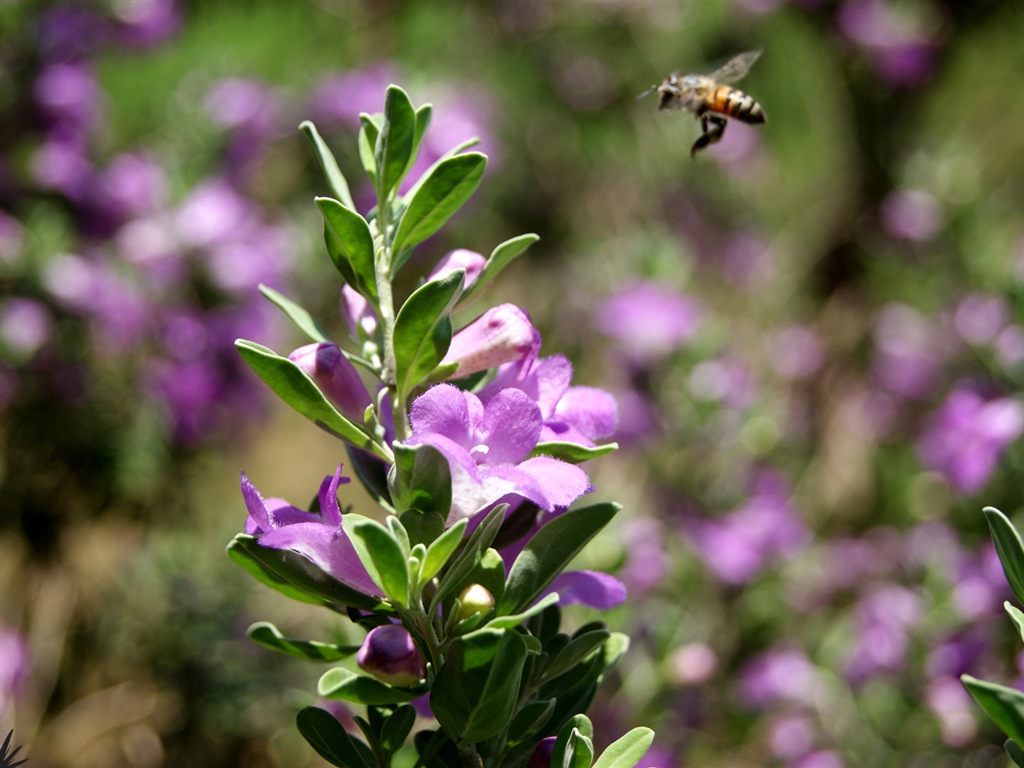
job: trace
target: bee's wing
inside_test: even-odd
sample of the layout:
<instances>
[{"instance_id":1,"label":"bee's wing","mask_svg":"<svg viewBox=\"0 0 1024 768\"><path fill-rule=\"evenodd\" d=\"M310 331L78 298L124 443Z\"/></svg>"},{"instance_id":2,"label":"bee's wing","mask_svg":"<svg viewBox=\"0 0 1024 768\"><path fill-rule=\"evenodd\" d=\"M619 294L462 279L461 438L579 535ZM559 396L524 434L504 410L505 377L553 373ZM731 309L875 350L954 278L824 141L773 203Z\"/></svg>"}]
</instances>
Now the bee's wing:
<instances>
[{"instance_id":1,"label":"bee's wing","mask_svg":"<svg viewBox=\"0 0 1024 768\"><path fill-rule=\"evenodd\" d=\"M745 76L751 67L761 54L761 50L756 50L743 53L736 56L715 72L709 76L714 82L725 84L736 82Z\"/></svg>"}]
</instances>

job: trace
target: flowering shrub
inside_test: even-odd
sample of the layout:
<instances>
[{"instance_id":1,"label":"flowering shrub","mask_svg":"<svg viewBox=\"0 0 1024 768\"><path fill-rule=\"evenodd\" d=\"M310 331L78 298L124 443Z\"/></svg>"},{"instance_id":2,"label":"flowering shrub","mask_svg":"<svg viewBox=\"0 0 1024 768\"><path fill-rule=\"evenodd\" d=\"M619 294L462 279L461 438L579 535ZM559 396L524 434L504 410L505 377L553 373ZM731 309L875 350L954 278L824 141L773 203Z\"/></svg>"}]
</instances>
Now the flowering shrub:
<instances>
[{"instance_id":1,"label":"flowering shrub","mask_svg":"<svg viewBox=\"0 0 1024 768\"><path fill-rule=\"evenodd\" d=\"M230 557L261 581L291 597L339 612L368 632L359 647L289 639L268 623L252 626L249 636L267 647L306 659L331 662L354 655L360 673L345 665L327 671L318 682L320 696L367 706L367 719L356 719L365 741L351 734L326 710L310 706L298 713L298 730L325 759L337 766L387 766L407 739L419 709L437 721L412 739L422 765L441 766L592 765L594 730L585 713L598 685L627 650L628 638L592 621L570 634L560 631L559 604L580 603L603 609L623 602L623 584L603 573L565 570L573 558L619 511L618 504L604 503L569 509L592 486L580 463L616 448L596 442L615 431L616 405L605 391L571 385L572 368L562 356L538 357L542 339L523 310L511 305L496 306L454 332L472 298L537 237L528 234L498 245L487 259L463 250L449 255L403 302L394 296L394 278L416 248L461 208L479 183L488 158L463 144L440 156L413 184L403 188L430 123L431 106L414 108L403 89L388 87L383 115L360 114L359 154L375 191L376 206L360 215L336 160L311 122L303 123L333 195L317 198L328 252L344 283L341 305L352 332L347 349L331 340L307 311L271 288L262 290L313 342L284 357L253 341L238 340L238 352L286 403L348 445L351 467L384 511L384 521L342 509L336 493L348 480L341 465L322 482L313 507L307 512L280 499L264 498L244 474L241 488L249 514L245 530L229 546ZM625 768L636 765L654 738L651 730L638 727L611 745L594 766ZM359 372L374 379L371 394Z\"/></svg>"}]
</instances>

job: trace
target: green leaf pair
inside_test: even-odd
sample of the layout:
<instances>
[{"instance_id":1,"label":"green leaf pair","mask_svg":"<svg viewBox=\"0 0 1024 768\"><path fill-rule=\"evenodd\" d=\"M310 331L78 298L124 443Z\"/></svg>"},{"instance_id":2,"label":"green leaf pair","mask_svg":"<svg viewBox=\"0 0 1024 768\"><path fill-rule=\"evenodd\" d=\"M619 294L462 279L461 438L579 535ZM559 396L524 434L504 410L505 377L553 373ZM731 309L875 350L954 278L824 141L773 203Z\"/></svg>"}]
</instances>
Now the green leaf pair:
<instances>
[{"instance_id":1,"label":"green leaf pair","mask_svg":"<svg viewBox=\"0 0 1024 768\"><path fill-rule=\"evenodd\" d=\"M602 753L597 762L593 762L594 753L593 744L593 728L590 720L584 715L577 715L568 721L559 733L552 752L550 764L551 768L632 768L638 764L645 754L653 741L654 734L651 729L643 727L635 728L613 743Z\"/></svg>"}]
</instances>

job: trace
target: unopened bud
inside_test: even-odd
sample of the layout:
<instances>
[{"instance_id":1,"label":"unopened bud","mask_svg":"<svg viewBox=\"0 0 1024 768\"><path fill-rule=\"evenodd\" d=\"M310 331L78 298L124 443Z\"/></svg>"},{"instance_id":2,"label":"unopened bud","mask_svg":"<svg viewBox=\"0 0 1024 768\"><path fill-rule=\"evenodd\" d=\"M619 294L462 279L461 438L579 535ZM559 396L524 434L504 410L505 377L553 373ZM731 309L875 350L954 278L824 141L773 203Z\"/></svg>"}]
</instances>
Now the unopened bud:
<instances>
[{"instance_id":1,"label":"unopened bud","mask_svg":"<svg viewBox=\"0 0 1024 768\"><path fill-rule=\"evenodd\" d=\"M345 416L358 424L362 424L366 407L372 402L366 387L354 366L345 356L337 345L327 343L305 345L295 350L289 355L289 359L314 380L323 393L338 409Z\"/></svg>"},{"instance_id":2,"label":"unopened bud","mask_svg":"<svg viewBox=\"0 0 1024 768\"><path fill-rule=\"evenodd\" d=\"M531 353L539 344L540 336L524 311L512 304L503 304L490 309L454 336L442 364L458 363L457 368L451 377L461 377L519 360Z\"/></svg>"},{"instance_id":3,"label":"unopened bud","mask_svg":"<svg viewBox=\"0 0 1024 768\"><path fill-rule=\"evenodd\" d=\"M463 590L458 599L461 606L456 621L462 621L477 613L486 614L494 607L495 601L493 596L486 588L479 584L472 584Z\"/></svg>"},{"instance_id":4,"label":"unopened bud","mask_svg":"<svg viewBox=\"0 0 1024 768\"><path fill-rule=\"evenodd\" d=\"M550 768L551 762L551 758L557 737L552 736L542 739L536 746L527 764L526 768Z\"/></svg>"},{"instance_id":5,"label":"unopened bud","mask_svg":"<svg viewBox=\"0 0 1024 768\"><path fill-rule=\"evenodd\" d=\"M465 249L458 249L449 253L439 261L437 265L428 277L428 281L438 279L445 276L458 269L463 269L465 273L464 287L468 288L479 276L487 260L482 254Z\"/></svg>"},{"instance_id":6,"label":"unopened bud","mask_svg":"<svg viewBox=\"0 0 1024 768\"><path fill-rule=\"evenodd\" d=\"M375 628L368 633L356 657L357 664L363 670L383 682L394 686L407 687L415 686L425 677L426 671L424 659L408 631L400 625L384 625Z\"/></svg>"}]
</instances>

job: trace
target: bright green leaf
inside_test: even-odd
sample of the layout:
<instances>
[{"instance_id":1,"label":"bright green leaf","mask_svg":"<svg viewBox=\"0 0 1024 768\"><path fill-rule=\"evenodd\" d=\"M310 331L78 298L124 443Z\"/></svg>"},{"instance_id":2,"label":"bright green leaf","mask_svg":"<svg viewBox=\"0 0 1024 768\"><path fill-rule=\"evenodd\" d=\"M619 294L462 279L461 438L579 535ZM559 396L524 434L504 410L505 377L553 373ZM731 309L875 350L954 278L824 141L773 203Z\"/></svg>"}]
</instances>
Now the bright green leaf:
<instances>
[{"instance_id":1,"label":"bright green leaf","mask_svg":"<svg viewBox=\"0 0 1024 768\"><path fill-rule=\"evenodd\" d=\"M393 603L406 608L409 604L409 579L407 558L400 544L386 527L372 519L352 513L343 516L342 521L344 529L352 543L363 565L373 580Z\"/></svg>"},{"instance_id":2,"label":"bright green leaf","mask_svg":"<svg viewBox=\"0 0 1024 768\"><path fill-rule=\"evenodd\" d=\"M318 682L317 691L320 696L368 705L385 705L408 702L424 694L423 690L416 689L407 689L390 686L373 678L357 674L339 666L324 673Z\"/></svg>"},{"instance_id":3,"label":"bright green leaf","mask_svg":"<svg viewBox=\"0 0 1024 768\"><path fill-rule=\"evenodd\" d=\"M261 284L257 287L263 295L282 310L297 327L313 341L318 343L331 342L326 332L315 318L304 308L268 286Z\"/></svg>"},{"instance_id":4,"label":"bright green leaf","mask_svg":"<svg viewBox=\"0 0 1024 768\"><path fill-rule=\"evenodd\" d=\"M989 526L994 544L1005 575L1018 602L1024 604L1024 544L1018 531L1002 512L992 507L985 507L983 511Z\"/></svg>"},{"instance_id":5,"label":"bright green leaf","mask_svg":"<svg viewBox=\"0 0 1024 768\"><path fill-rule=\"evenodd\" d=\"M550 680L567 671L581 661L589 654L607 640L612 634L606 630L594 630L573 638L551 659L544 671L542 681Z\"/></svg>"},{"instance_id":6,"label":"bright green leaf","mask_svg":"<svg viewBox=\"0 0 1024 768\"><path fill-rule=\"evenodd\" d=\"M400 222L391 248L395 254L401 254L403 250L410 249L436 232L470 197L480 182L487 162L486 155L473 152L447 158L434 165L408 200L408 206Z\"/></svg>"},{"instance_id":7,"label":"bright green leaf","mask_svg":"<svg viewBox=\"0 0 1024 768\"><path fill-rule=\"evenodd\" d=\"M389 488L394 504L403 511L411 509L423 513L435 512L446 517L451 509L452 487L450 469L447 458L436 448L425 444L410 446L394 443L395 462L389 474Z\"/></svg>"},{"instance_id":8,"label":"bright green leaf","mask_svg":"<svg viewBox=\"0 0 1024 768\"><path fill-rule=\"evenodd\" d=\"M341 274L351 286L375 305L378 303L375 270L375 251L372 233L366 220L359 214L331 198L317 197L315 202L322 215L327 234L326 241L329 254Z\"/></svg>"},{"instance_id":9,"label":"bright green leaf","mask_svg":"<svg viewBox=\"0 0 1024 768\"><path fill-rule=\"evenodd\" d=\"M378 174L377 186L378 204L382 204L401 181L410 162L413 150L417 119L416 113L406 92L396 85L391 85L386 89L383 119L375 144L374 159Z\"/></svg>"},{"instance_id":10,"label":"bright green leaf","mask_svg":"<svg viewBox=\"0 0 1024 768\"><path fill-rule=\"evenodd\" d=\"M409 173L416 161L423 138L430 123L432 112L432 105L428 104L424 104L417 108L415 115L415 132L413 142L413 148L408 162L404 172L403 177Z\"/></svg>"},{"instance_id":11,"label":"bright green leaf","mask_svg":"<svg viewBox=\"0 0 1024 768\"><path fill-rule=\"evenodd\" d=\"M594 764L593 768L634 768L647 752L654 738L654 731L645 727L636 727L611 744Z\"/></svg>"},{"instance_id":12,"label":"bright green leaf","mask_svg":"<svg viewBox=\"0 0 1024 768\"><path fill-rule=\"evenodd\" d=\"M440 278L426 283L412 293L398 312L394 327L394 350L396 361L396 376L399 393L404 398L443 358L448 350L452 335L450 312L462 290L465 277L464 270L458 269Z\"/></svg>"},{"instance_id":13,"label":"bright green leaf","mask_svg":"<svg viewBox=\"0 0 1024 768\"><path fill-rule=\"evenodd\" d=\"M325 662L336 661L350 656L358 651L359 645L341 646L313 641L300 640L286 637L270 622L257 622L249 627L247 634L251 640L265 648L306 660Z\"/></svg>"},{"instance_id":14,"label":"bright green leaf","mask_svg":"<svg viewBox=\"0 0 1024 768\"><path fill-rule=\"evenodd\" d=\"M448 562L462 541L465 530L468 525L468 519L462 519L442 533L429 545L424 563L421 577L424 582L428 581L438 574Z\"/></svg>"},{"instance_id":15,"label":"bright green leaf","mask_svg":"<svg viewBox=\"0 0 1024 768\"><path fill-rule=\"evenodd\" d=\"M414 510L409 510L399 515L413 545L422 544L429 547L445 530L445 522L443 517L436 513L421 513Z\"/></svg>"},{"instance_id":16,"label":"bright green leaf","mask_svg":"<svg viewBox=\"0 0 1024 768\"><path fill-rule=\"evenodd\" d=\"M505 592L497 611L498 616L519 612L536 600L558 574L562 572L588 541L611 520L621 507L613 503L603 503L568 511L544 525L527 544L515 561L510 571Z\"/></svg>"},{"instance_id":17,"label":"bright green leaf","mask_svg":"<svg viewBox=\"0 0 1024 768\"><path fill-rule=\"evenodd\" d=\"M377 170L375 158L375 149L380 129L380 116L360 113L359 117L361 125L358 141L359 156L363 166L372 183L376 188Z\"/></svg>"},{"instance_id":18,"label":"bright green leaf","mask_svg":"<svg viewBox=\"0 0 1024 768\"><path fill-rule=\"evenodd\" d=\"M993 683L976 679L969 675L961 675L961 681L979 704L989 716L1004 732L1008 736L1018 742L1024 742L1024 693Z\"/></svg>"},{"instance_id":19,"label":"bright green leaf","mask_svg":"<svg viewBox=\"0 0 1024 768\"><path fill-rule=\"evenodd\" d=\"M486 261L482 270L473 284L469 286L459 303L467 303L483 289L498 274L533 243L539 240L539 236L531 233L518 236L502 243L494 249Z\"/></svg>"},{"instance_id":20,"label":"bright green leaf","mask_svg":"<svg viewBox=\"0 0 1024 768\"><path fill-rule=\"evenodd\" d=\"M235 342L236 347L243 358L274 392L293 408L329 433L355 446L371 452L388 461L387 452L369 436L362 427L343 416L326 398L311 378L289 359L279 356L271 350L256 343L240 339Z\"/></svg>"},{"instance_id":21,"label":"bright green leaf","mask_svg":"<svg viewBox=\"0 0 1024 768\"><path fill-rule=\"evenodd\" d=\"M551 441L538 443L529 455L530 459L537 456L548 456L559 459L571 464L576 464L603 456L617 450L619 444L613 443L588 447L576 443Z\"/></svg>"},{"instance_id":22,"label":"bright green leaf","mask_svg":"<svg viewBox=\"0 0 1024 768\"><path fill-rule=\"evenodd\" d=\"M488 627L499 629L513 627L540 613L549 606L558 603L559 597L558 593L550 593L521 613L499 617L492 620L488 623Z\"/></svg>"},{"instance_id":23,"label":"bright green leaf","mask_svg":"<svg viewBox=\"0 0 1024 768\"><path fill-rule=\"evenodd\" d=\"M299 128L306 135L313 147L315 156L327 180L333 196L348 208L354 211L355 208L347 181L341 171L335 157L318 132L314 124L309 120L301 122Z\"/></svg>"},{"instance_id":24,"label":"bright green leaf","mask_svg":"<svg viewBox=\"0 0 1024 768\"><path fill-rule=\"evenodd\" d=\"M1004 608L1010 616L1017 628L1019 634L1024 641L1024 613L1007 601L1004 604Z\"/></svg>"}]
</instances>

